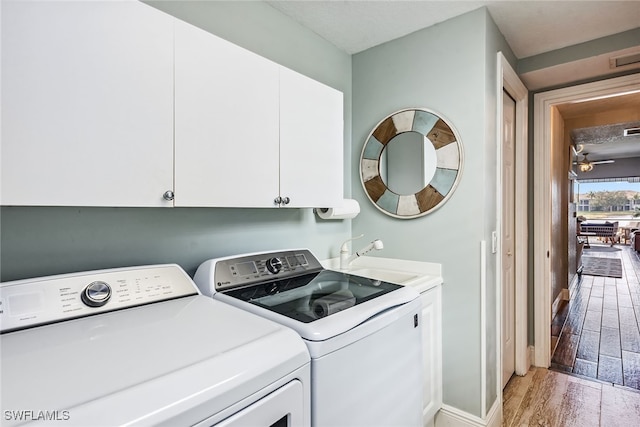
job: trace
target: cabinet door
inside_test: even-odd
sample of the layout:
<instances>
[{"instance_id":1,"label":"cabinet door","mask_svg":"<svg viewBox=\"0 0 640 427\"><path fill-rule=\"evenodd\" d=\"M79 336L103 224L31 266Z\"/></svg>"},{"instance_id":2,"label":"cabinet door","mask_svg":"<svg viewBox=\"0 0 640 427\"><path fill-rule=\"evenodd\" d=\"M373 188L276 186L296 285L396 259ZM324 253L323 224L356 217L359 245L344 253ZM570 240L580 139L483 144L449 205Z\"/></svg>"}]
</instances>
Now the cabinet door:
<instances>
[{"instance_id":1,"label":"cabinet door","mask_svg":"<svg viewBox=\"0 0 640 427\"><path fill-rule=\"evenodd\" d=\"M278 65L189 24L177 20L175 31L175 206L188 206L273 207L278 193Z\"/></svg>"},{"instance_id":2,"label":"cabinet door","mask_svg":"<svg viewBox=\"0 0 640 427\"><path fill-rule=\"evenodd\" d=\"M283 67L280 76L280 196L290 198L289 207L326 207L339 206L343 201L343 98L342 93L307 77Z\"/></svg>"},{"instance_id":3,"label":"cabinet door","mask_svg":"<svg viewBox=\"0 0 640 427\"><path fill-rule=\"evenodd\" d=\"M442 369L441 318L441 287L438 286L422 294L422 333L424 365L423 416L424 425L428 425L432 421L435 415L442 405Z\"/></svg>"},{"instance_id":4,"label":"cabinet door","mask_svg":"<svg viewBox=\"0 0 640 427\"><path fill-rule=\"evenodd\" d=\"M2 107L1 204L6 205L159 206L170 204L161 197L173 184L173 21L171 17L142 3L131 1L107 2L84 2L74 1L30 2L2 0Z\"/></svg>"}]
</instances>

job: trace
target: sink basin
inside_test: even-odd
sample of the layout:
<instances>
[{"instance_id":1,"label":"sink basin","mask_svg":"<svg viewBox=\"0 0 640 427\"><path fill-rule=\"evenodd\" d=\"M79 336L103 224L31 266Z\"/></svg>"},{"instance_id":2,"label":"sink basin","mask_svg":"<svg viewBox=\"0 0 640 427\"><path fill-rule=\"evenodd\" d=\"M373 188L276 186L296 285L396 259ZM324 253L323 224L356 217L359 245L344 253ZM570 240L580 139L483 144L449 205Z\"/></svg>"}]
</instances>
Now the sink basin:
<instances>
[{"instance_id":1,"label":"sink basin","mask_svg":"<svg viewBox=\"0 0 640 427\"><path fill-rule=\"evenodd\" d=\"M356 259L349 265L348 269L340 269L340 260L338 257L326 260L322 264L324 268L330 269L335 271L357 275L377 280L413 287L420 292L424 292L443 283L441 264L380 257L361 256Z\"/></svg>"},{"instance_id":2,"label":"sink basin","mask_svg":"<svg viewBox=\"0 0 640 427\"><path fill-rule=\"evenodd\" d=\"M349 271L349 273L362 276L369 278L388 282L398 284L402 284L418 277L418 275L413 273L373 268L357 268Z\"/></svg>"}]
</instances>

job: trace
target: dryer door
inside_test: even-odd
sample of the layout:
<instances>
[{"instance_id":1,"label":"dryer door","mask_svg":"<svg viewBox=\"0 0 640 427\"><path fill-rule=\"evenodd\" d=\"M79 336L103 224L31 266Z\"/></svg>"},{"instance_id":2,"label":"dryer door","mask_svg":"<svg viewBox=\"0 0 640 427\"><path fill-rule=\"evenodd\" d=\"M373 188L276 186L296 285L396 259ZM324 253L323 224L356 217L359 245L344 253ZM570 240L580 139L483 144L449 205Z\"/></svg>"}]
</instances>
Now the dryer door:
<instances>
[{"instance_id":1,"label":"dryer door","mask_svg":"<svg viewBox=\"0 0 640 427\"><path fill-rule=\"evenodd\" d=\"M304 408L304 395L303 384L298 380L293 380L285 385L256 402L222 421L216 424L215 427L245 427L249 425L253 426L278 427L309 426L309 421L305 419ZM206 421L197 425L199 426L210 425Z\"/></svg>"}]
</instances>

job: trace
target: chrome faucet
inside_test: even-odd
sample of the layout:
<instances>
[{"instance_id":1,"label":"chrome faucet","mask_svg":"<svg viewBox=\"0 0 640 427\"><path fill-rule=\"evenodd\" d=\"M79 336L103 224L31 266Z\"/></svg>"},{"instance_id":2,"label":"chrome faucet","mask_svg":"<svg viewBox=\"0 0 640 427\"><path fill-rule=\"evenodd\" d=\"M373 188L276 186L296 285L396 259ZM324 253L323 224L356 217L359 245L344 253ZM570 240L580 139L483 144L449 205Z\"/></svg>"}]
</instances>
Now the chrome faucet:
<instances>
[{"instance_id":1,"label":"chrome faucet","mask_svg":"<svg viewBox=\"0 0 640 427\"><path fill-rule=\"evenodd\" d=\"M362 238L365 234L360 234L362 235L346 240L342 245L340 251L340 270L346 270L351 262L357 258L369 252L374 249L379 250L383 249L384 246L382 241L378 239L373 241L363 248L358 251L354 252L354 255L349 255L348 242L357 239Z\"/></svg>"}]
</instances>

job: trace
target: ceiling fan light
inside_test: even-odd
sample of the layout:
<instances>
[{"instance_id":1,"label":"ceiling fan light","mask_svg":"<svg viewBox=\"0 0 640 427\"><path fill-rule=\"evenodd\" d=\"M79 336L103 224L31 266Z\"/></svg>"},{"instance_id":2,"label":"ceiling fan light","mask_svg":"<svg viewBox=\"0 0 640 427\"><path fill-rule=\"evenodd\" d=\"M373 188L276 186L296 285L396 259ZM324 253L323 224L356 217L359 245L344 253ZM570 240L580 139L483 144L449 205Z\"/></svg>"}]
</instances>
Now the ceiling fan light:
<instances>
[{"instance_id":1,"label":"ceiling fan light","mask_svg":"<svg viewBox=\"0 0 640 427\"><path fill-rule=\"evenodd\" d=\"M588 172L593 170L594 165L591 163L580 163L579 166L579 168L581 172Z\"/></svg>"},{"instance_id":2,"label":"ceiling fan light","mask_svg":"<svg viewBox=\"0 0 640 427\"><path fill-rule=\"evenodd\" d=\"M594 167L593 163L589 161L587 157L588 153L584 153L582 161L579 162L579 168L581 172L587 172L592 171Z\"/></svg>"}]
</instances>

